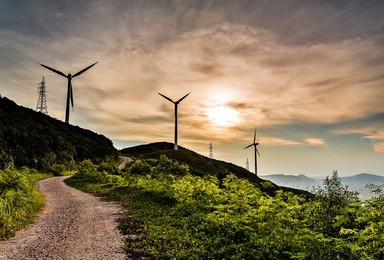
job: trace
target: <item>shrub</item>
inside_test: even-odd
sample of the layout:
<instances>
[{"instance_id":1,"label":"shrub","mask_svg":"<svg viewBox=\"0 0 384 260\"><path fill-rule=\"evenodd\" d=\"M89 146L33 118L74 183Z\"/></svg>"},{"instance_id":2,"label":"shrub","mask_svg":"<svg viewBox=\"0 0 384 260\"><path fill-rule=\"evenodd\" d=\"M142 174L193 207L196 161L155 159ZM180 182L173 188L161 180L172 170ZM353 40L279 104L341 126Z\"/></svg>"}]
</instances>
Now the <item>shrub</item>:
<instances>
[{"instance_id":1,"label":"shrub","mask_svg":"<svg viewBox=\"0 0 384 260\"><path fill-rule=\"evenodd\" d=\"M55 164L51 166L50 171L51 172L52 172L54 176L62 176L64 175L66 170L67 170L65 165L61 164Z\"/></svg>"}]
</instances>

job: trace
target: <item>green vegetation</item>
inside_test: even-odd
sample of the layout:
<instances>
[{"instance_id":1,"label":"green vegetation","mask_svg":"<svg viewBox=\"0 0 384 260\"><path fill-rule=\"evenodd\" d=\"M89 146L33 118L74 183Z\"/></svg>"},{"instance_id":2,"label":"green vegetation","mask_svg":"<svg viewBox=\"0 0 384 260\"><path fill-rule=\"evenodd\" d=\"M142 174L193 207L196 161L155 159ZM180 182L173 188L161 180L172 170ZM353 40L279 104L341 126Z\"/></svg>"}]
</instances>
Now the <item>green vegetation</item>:
<instances>
[{"instance_id":1,"label":"green vegetation","mask_svg":"<svg viewBox=\"0 0 384 260\"><path fill-rule=\"evenodd\" d=\"M49 177L51 175L38 173L27 168L24 167L18 171L4 170L6 171L0 171L0 240L6 239L15 235L16 231L28 225L32 221L36 214L42 207L44 204L44 199L41 193L37 191L36 184L37 180Z\"/></svg>"},{"instance_id":2,"label":"green vegetation","mask_svg":"<svg viewBox=\"0 0 384 260\"><path fill-rule=\"evenodd\" d=\"M95 166L89 161L85 161L74 176L68 180L70 184L85 190L102 194L123 202L127 209L127 214L121 221L121 229L128 234L126 251L133 258L144 256L159 259L341 259L382 259L384 255L384 197L381 187L370 187L377 193L377 197L363 203L358 201L356 195L342 185L336 172L324 181L324 187L318 187L315 191L316 196L312 199L278 189L272 196L253 183L228 172L220 177L210 174L203 176L191 174L189 166L163 156L158 158L136 161L120 172L113 167Z\"/></svg>"},{"instance_id":3,"label":"green vegetation","mask_svg":"<svg viewBox=\"0 0 384 260\"><path fill-rule=\"evenodd\" d=\"M90 159L94 162L101 162L109 159L114 160L117 155L117 151L113 146L111 141L103 136L81 128L67 124L43 114L17 105L12 101L4 97L0 97L0 169L12 169L14 166L19 167L25 166L36 169L49 169L52 165L59 164L65 165L67 170L74 168L76 162L80 162L86 159Z\"/></svg>"},{"instance_id":4,"label":"green vegetation","mask_svg":"<svg viewBox=\"0 0 384 260\"><path fill-rule=\"evenodd\" d=\"M269 181L261 179L244 168L230 163L209 158L196 153L183 147L179 146L179 150L175 151L172 143L162 142L158 142L124 149L120 151L121 154L140 159L159 159L162 155L166 155L167 157L180 163L188 165L190 174L202 177L209 175L217 177L220 182L224 178L229 174L234 174L237 178L246 179L265 192L273 196L277 191L281 190L288 191L305 196L309 197L313 196L310 193L302 190L278 186Z\"/></svg>"}]
</instances>

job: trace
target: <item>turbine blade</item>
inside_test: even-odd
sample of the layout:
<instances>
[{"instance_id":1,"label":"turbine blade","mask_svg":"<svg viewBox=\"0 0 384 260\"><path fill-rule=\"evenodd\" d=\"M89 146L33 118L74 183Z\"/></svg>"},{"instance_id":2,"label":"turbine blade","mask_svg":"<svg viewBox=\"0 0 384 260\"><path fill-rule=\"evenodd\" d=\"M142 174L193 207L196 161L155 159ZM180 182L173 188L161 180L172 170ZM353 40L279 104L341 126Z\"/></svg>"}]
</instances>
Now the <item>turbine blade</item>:
<instances>
[{"instance_id":1,"label":"turbine blade","mask_svg":"<svg viewBox=\"0 0 384 260\"><path fill-rule=\"evenodd\" d=\"M255 127L254 138L253 143L257 142L256 141L256 133L257 129Z\"/></svg>"},{"instance_id":2,"label":"turbine blade","mask_svg":"<svg viewBox=\"0 0 384 260\"><path fill-rule=\"evenodd\" d=\"M73 78L80 75L92 67L98 63L99 62L97 62L93 64L74 74L73 76L72 74L72 78Z\"/></svg>"},{"instance_id":3,"label":"turbine blade","mask_svg":"<svg viewBox=\"0 0 384 260\"><path fill-rule=\"evenodd\" d=\"M74 106L74 102L73 93L72 82L70 85L70 94L72 109Z\"/></svg>"},{"instance_id":4,"label":"turbine blade","mask_svg":"<svg viewBox=\"0 0 384 260\"><path fill-rule=\"evenodd\" d=\"M157 93L166 99L173 103L175 103L173 100L158 92Z\"/></svg>"},{"instance_id":5,"label":"turbine blade","mask_svg":"<svg viewBox=\"0 0 384 260\"><path fill-rule=\"evenodd\" d=\"M259 156L260 156L260 154L257 148L256 147L256 151Z\"/></svg>"},{"instance_id":6,"label":"turbine blade","mask_svg":"<svg viewBox=\"0 0 384 260\"><path fill-rule=\"evenodd\" d=\"M39 64L42 66L60 75L67 78L67 77L68 76L63 73L57 70L42 64Z\"/></svg>"},{"instance_id":7,"label":"turbine blade","mask_svg":"<svg viewBox=\"0 0 384 260\"><path fill-rule=\"evenodd\" d=\"M247 146L243 149L246 149L254 145L252 144L251 144Z\"/></svg>"},{"instance_id":8,"label":"turbine blade","mask_svg":"<svg viewBox=\"0 0 384 260\"><path fill-rule=\"evenodd\" d=\"M187 94L177 101L174 103L179 103L188 96L191 92Z\"/></svg>"}]
</instances>

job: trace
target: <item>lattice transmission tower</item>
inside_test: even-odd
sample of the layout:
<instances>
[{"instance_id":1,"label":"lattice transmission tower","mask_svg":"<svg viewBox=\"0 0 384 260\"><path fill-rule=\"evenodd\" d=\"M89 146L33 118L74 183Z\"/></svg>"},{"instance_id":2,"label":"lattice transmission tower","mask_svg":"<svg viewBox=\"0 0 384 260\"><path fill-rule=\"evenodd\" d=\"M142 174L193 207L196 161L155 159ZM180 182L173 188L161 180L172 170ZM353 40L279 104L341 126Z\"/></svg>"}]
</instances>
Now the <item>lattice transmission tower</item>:
<instances>
[{"instance_id":1,"label":"lattice transmission tower","mask_svg":"<svg viewBox=\"0 0 384 260\"><path fill-rule=\"evenodd\" d=\"M210 143L209 148L209 158L213 159L213 148L212 143Z\"/></svg>"},{"instance_id":2,"label":"lattice transmission tower","mask_svg":"<svg viewBox=\"0 0 384 260\"><path fill-rule=\"evenodd\" d=\"M246 168L249 172L249 161L247 157L246 162Z\"/></svg>"},{"instance_id":3,"label":"lattice transmission tower","mask_svg":"<svg viewBox=\"0 0 384 260\"><path fill-rule=\"evenodd\" d=\"M36 107L36 111L40 112L44 114L48 114L47 106L46 93L45 84L45 80L44 76L42 80L39 84L38 82L38 99Z\"/></svg>"}]
</instances>

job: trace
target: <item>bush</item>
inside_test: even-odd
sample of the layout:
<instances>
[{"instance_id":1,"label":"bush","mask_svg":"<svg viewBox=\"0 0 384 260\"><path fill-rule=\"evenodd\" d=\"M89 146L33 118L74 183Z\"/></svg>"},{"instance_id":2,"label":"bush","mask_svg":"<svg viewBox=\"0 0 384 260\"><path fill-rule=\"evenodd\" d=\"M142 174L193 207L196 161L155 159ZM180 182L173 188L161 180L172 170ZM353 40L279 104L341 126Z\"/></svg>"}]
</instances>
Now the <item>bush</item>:
<instances>
[{"instance_id":1,"label":"bush","mask_svg":"<svg viewBox=\"0 0 384 260\"><path fill-rule=\"evenodd\" d=\"M0 151L0 170L10 170L14 168L14 161L12 157L4 152L5 151Z\"/></svg>"},{"instance_id":2,"label":"bush","mask_svg":"<svg viewBox=\"0 0 384 260\"><path fill-rule=\"evenodd\" d=\"M95 165L89 160L85 160L81 162L76 173L67 183L74 185L77 181L77 187L81 187L81 183L100 184L114 184L117 186L126 184L126 182L121 176L109 174L106 170L102 171L102 172L97 169L102 168L106 168L104 164L102 167Z\"/></svg>"},{"instance_id":3,"label":"bush","mask_svg":"<svg viewBox=\"0 0 384 260\"><path fill-rule=\"evenodd\" d=\"M51 166L50 171L55 176L64 176L66 171L67 170L65 165L61 164L55 164Z\"/></svg>"}]
</instances>

